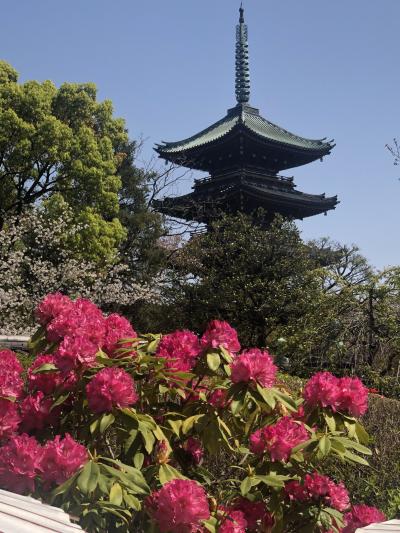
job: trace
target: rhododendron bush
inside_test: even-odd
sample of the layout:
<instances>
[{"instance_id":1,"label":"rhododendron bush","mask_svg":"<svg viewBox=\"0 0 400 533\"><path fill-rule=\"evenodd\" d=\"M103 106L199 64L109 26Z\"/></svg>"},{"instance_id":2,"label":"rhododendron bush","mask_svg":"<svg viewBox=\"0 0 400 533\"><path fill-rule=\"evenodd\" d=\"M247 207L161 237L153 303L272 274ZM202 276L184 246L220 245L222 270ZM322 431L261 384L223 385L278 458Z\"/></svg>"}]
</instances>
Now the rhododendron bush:
<instances>
[{"instance_id":1,"label":"rhododendron bush","mask_svg":"<svg viewBox=\"0 0 400 533\"><path fill-rule=\"evenodd\" d=\"M235 330L225 322L213 320L201 337L189 331L178 331L164 335L138 335L127 320L116 314L105 316L92 302L82 299L72 300L58 293L48 295L36 308L36 318L40 326L30 343L35 360L25 373L14 353L8 350L0 351L0 488L38 497L80 518L83 528L89 532L120 531L143 531L167 533L222 532L354 532L356 528L385 518L379 510L354 502L342 482L323 475L324 460L330 456L349 462L366 464L368 436L357 418L367 410L367 390L357 378L337 378L327 372L318 373L309 380L300 399L293 399L279 380L273 356L266 350L253 349L242 350ZM221 457L232 463L223 476L213 467Z\"/></svg>"}]
</instances>

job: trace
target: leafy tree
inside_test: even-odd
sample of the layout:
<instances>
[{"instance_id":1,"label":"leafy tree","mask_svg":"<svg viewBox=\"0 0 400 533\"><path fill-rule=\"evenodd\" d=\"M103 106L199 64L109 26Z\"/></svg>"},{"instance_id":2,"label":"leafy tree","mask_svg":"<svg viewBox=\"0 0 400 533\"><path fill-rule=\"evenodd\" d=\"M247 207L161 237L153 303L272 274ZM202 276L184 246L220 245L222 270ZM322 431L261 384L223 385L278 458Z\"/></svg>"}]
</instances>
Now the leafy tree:
<instances>
[{"instance_id":1,"label":"leafy tree","mask_svg":"<svg viewBox=\"0 0 400 533\"><path fill-rule=\"evenodd\" d=\"M171 285L167 288L168 316L175 315L176 325L188 327L199 330L209 317L222 318L229 321L236 326L245 345L265 346L268 339L279 325L286 324L307 312L319 288L313 273L315 264L294 223L278 218L267 228L254 225L249 217L240 215L235 217L226 217L214 223L207 234L196 235L174 256Z\"/></svg>"},{"instance_id":2,"label":"leafy tree","mask_svg":"<svg viewBox=\"0 0 400 533\"><path fill-rule=\"evenodd\" d=\"M159 244L159 239L164 235L165 229L161 215L149 207L149 196L151 188L158 175L156 170L139 168L135 164L135 159L139 148L136 142L124 142L119 148L119 153L124 154L118 166L118 174L121 178L121 187L119 191L119 218L127 233L126 239L122 243L120 249L121 254L131 270L138 279L149 281L164 266L165 256L164 250Z\"/></svg>"},{"instance_id":3,"label":"leafy tree","mask_svg":"<svg viewBox=\"0 0 400 533\"><path fill-rule=\"evenodd\" d=\"M103 268L93 262L77 257L75 248L85 230L74 218L74 213L66 203L59 202L57 206L57 218L45 203L41 208L26 209L16 224L16 219L8 219L0 233L0 334L30 334L34 324L33 310L39 301L49 292L60 291L71 296L90 298L108 312L118 311L156 298L153 286L139 281L133 274L128 265L118 258L114 265L107 265Z\"/></svg>"},{"instance_id":4,"label":"leafy tree","mask_svg":"<svg viewBox=\"0 0 400 533\"><path fill-rule=\"evenodd\" d=\"M73 208L76 218L87 228L81 239L80 253L87 259L97 261L112 261L116 247L125 239L126 233L118 217L119 207L118 191L121 186L121 178L118 174L118 165L127 155L120 152L120 147L129 145L124 120L113 118L113 109L110 101L96 102L96 86L91 83L79 84L65 83L58 89L51 81L30 81L20 84L15 70L2 60L0 66L0 228L8 217L21 214L26 206L36 204L56 193Z\"/></svg>"}]
</instances>

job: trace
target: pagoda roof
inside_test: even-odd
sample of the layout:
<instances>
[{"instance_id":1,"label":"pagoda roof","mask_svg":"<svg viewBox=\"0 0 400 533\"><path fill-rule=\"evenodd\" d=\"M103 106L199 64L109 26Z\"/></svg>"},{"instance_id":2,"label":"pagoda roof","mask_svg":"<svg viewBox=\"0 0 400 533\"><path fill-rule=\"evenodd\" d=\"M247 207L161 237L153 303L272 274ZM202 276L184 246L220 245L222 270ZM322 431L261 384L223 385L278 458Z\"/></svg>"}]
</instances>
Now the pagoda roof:
<instances>
[{"instance_id":1,"label":"pagoda roof","mask_svg":"<svg viewBox=\"0 0 400 533\"><path fill-rule=\"evenodd\" d=\"M154 206L161 212L170 216L201 222L208 222L215 212L246 212L250 215L259 208L273 214L281 214L294 219L301 219L335 209L338 201L336 196L328 197L323 194L317 195L305 193L295 190L292 182L284 178L271 177L269 182L263 177L252 176L246 173L246 175L228 176L223 179L206 179L196 181L193 192L181 196L165 198L154 202Z\"/></svg>"},{"instance_id":2,"label":"pagoda roof","mask_svg":"<svg viewBox=\"0 0 400 533\"><path fill-rule=\"evenodd\" d=\"M213 142L225 136L232 131L234 127L239 125L253 133L271 142L282 144L296 149L317 152L322 155L328 154L334 146L331 141L327 143L325 139L308 139L292 133L262 117L257 109L245 104L238 104L234 108L230 109L224 117L199 133L184 140L176 142L165 142L157 145L156 151L161 154L168 154L184 152Z\"/></svg>"}]
</instances>

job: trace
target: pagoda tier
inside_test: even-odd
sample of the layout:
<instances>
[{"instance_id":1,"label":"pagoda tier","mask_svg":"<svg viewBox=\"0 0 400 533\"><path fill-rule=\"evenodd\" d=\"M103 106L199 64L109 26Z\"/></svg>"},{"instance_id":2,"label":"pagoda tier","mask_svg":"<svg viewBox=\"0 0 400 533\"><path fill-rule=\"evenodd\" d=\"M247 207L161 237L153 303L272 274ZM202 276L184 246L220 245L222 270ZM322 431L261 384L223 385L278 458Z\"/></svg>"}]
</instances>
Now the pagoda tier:
<instances>
[{"instance_id":1,"label":"pagoda tier","mask_svg":"<svg viewBox=\"0 0 400 533\"><path fill-rule=\"evenodd\" d=\"M325 195L314 195L296 191L293 179L274 175L261 174L259 170L242 169L235 171L229 171L216 177L196 180L192 193L177 197L167 198L160 201L156 201L154 205L157 210L169 216L208 224L223 213L232 214L242 213L253 214L261 208L264 212L264 220L272 219L275 214L280 214L286 217L300 219L326 212L334 208L338 202L336 197L325 197Z\"/></svg>"},{"instance_id":2,"label":"pagoda tier","mask_svg":"<svg viewBox=\"0 0 400 533\"><path fill-rule=\"evenodd\" d=\"M201 132L183 141L158 144L155 149L161 158L174 163L194 169L206 171L212 175L224 170L249 164L274 174L286 169L303 165L319 159L330 153L335 144L323 140L311 140L296 135L272 123L260 116L259 110L244 103L238 103L234 108L230 109L225 117Z\"/></svg>"}]
</instances>

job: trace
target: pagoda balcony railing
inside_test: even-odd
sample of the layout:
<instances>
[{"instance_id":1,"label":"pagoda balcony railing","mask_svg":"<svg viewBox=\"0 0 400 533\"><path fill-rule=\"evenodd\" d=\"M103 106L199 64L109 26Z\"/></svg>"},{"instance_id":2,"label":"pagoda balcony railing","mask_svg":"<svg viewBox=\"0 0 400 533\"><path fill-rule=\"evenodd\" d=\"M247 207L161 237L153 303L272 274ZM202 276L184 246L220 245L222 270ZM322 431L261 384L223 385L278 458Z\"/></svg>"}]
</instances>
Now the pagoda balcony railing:
<instances>
[{"instance_id":1,"label":"pagoda balcony railing","mask_svg":"<svg viewBox=\"0 0 400 533\"><path fill-rule=\"evenodd\" d=\"M288 177L280 175L265 175L266 178L268 178L276 180L279 182L286 183L293 183L294 179L294 177L292 176ZM210 176L203 178L199 178L194 180L195 185L200 185L213 181L217 180L219 178L224 178L228 176L220 175L218 176L213 176L215 177Z\"/></svg>"}]
</instances>

